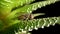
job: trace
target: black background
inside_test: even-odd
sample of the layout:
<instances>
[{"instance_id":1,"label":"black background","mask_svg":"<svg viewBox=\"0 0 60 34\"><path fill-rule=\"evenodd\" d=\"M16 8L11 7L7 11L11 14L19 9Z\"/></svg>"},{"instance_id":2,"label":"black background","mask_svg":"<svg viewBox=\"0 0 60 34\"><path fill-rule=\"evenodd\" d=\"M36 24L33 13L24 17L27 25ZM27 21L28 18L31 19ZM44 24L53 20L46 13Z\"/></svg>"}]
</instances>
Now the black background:
<instances>
[{"instance_id":1,"label":"black background","mask_svg":"<svg viewBox=\"0 0 60 34\"><path fill-rule=\"evenodd\" d=\"M46 13L46 15L44 15L36 17L34 18L41 18L52 17L57 16L55 17L60 16L60 2L56 2L56 3L45 6L46 7L39 8L32 13ZM54 26L51 25L50 27L46 27L42 29L43 28L40 28L37 30L34 29L33 31L29 31L33 34L35 33L36 34L40 33L38 34L45 33L50 32L48 33L54 32L52 33L60 32L60 25L58 24L57 24ZM45 1L43 0L36 0L35 2L41 1ZM33 1L33 3L34 3L34 2Z\"/></svg>"}]
</instances>

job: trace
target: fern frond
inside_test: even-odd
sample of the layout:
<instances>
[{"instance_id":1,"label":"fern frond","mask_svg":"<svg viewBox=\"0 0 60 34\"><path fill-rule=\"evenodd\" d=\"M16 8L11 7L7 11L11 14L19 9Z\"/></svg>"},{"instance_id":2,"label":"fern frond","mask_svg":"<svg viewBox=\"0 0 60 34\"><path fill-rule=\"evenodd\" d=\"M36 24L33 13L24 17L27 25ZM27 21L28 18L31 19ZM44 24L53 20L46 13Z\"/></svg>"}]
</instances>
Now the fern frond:
<instances>
[{"instance_id":1,"label":"fern frond","mask_svg":"<svg viewBox=\"0 0 60 34\"><path fill-rule=\"evenodd\" d=\"M49 27L50 25L54 25L57 24L55 23L60 24L60 17L50 17L46 18L43 18L31 20L25 21L21 21L19 26L19 30L17 31L21 32L28 31L32 31L34 29L38 30L36 29L40 28L44 28L44 26Z\"/></svg>"},{"instance_id":2,"label":"fern frond","mask_svg":"<svg viewBox=\"0 0 60 34\"><path fill-rule=\"evenodd\" d=\"M1 33L0 34L2 33L5 34L6 33L7 34L13 34L11 30L16 31L18 33L16 30L18 30L20 32L27 31L27 32L31 30L32 29L44 28L44 26L50 27L48 26L53 25L56 23L60 24L59 21L60 23L60 17L53 17L49 18L51 17L45 18L36 19L30 20L23 20L25 21L21 20L19 20L15 17L19 17L17 16L20 15L27 13L25 14L30 13L32 13L32 11L38 9L36 8L40 8L44 6L49 5L58 1L60 0L49 0L35 3L31 4L30 3L36 0L28 0L30 1L26 0L15 0L17 1L13 0L8 0L10 1L6 0L0 0L0 31ZM17 8L15 7L20 7L15 10L11 11L13 8ZM24 4L25 4L25 5L24 6ZM21 6L22 6L22 7L21 8ZM6 31L7 32L5 32L5 31ZM10 32L11 32L12 33L10 33Z\"/></svg>"},{"instance_id":3,"label":"fern frond","mask_svg":"<svg viewBox=\"0 0 60 34\"><path fill-rule=\"evenodd\" d=\"M35 10L38 8L40 8L47 5L57 2L59 0L52 0L50 1L44 1L31 4L23 6L22 8L19 8L13 11L12 12L8 17L11 18L15 17L14 14L15 16L18 12L20 16L22 14L25 13L32 13L34 9Z\"/></svg>"},{"instance_id":4,"label":"fern frond","mask_svg":"<svg viewBox=\"0 0 60 34\"><path fill-rule=\"evenodd\" d=\"M43 18L30 20L26 20L22 21L24 20L19 20L18 24L15 20L16 23L12 25L9 26L7 30L8 30L7 34L8 33L12 30L9 31L10 27L14 32L15 30L15 33L19 33L20 32L21 33L31 31L34 29L38 30L38 28L44 28L44 26L49 27L50 25L54 25L57 24L55 23L60 24L60 16L58 17L53 17ZM4 31L4 30L3 29L3 31ZM12 33L11 32L11 34L12 34Z\"/></svg>"},{"instance_id":5,"label":"fern frond","mask_svg":"<svg viewBox=\"0 0 60 34\"><path fill-rule=\"evenodd\" d=\"M31 29L32 28L36 28L40 27L43 28L44 26L48 26L52 25L56 23L59 23L60 21L59 22L60 18L60 17L47 17L49 18L44 18L36 19L25 21L21 21L20 24L20 28L23 29L29 30L29 27ZM22 27L21 28L21 26L22 26ZM25 26L27 27L24 27Z\"/></svg>"}]
</instances>

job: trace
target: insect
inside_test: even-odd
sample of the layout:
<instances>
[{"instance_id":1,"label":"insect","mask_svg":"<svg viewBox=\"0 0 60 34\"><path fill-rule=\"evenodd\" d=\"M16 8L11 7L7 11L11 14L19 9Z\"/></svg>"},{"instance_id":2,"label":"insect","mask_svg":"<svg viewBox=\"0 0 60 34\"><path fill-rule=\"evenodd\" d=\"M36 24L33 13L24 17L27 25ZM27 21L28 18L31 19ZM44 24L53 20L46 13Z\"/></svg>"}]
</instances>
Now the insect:
<instances>
[{"instance_id":1,"label":"insect","mask_svg":"<svg viewBox=\"0 0 60 34\"><path fill-rule=\"evenodd\" d=\"M30 19L28 20L34 19L34 18L33 14L24 14L18 17L19 20L25 20Z\"/></svg>"},{"instance_id":2,"label":"insect","mask_svg":"<svg viewBox=\"0 0 60 34\"><path fill-rule=\"evenodd\" d=\"M30 20L35 19L33 18L39 15L46 15L43 13L39 13L37 14L24 14L18 17L19 20Z\"/></svg>"}]
</instances>

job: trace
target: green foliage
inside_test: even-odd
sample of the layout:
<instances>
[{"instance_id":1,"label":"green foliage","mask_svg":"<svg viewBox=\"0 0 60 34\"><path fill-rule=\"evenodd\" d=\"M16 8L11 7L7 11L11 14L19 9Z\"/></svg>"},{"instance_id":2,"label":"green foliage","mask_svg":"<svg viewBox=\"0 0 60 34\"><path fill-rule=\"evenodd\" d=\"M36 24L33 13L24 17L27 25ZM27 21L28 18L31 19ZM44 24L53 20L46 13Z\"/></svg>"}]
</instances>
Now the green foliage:
<instances>
[{"instance_id":1,"label":"green foliage","mask_svg":"<svg viewBox=\"0 0 60 34\"><path fill-rule=\"evenodd\" d=\"M44 1L31 4L23 6L22 8L19 8L13 11L12 12L9 16L9 18L14 17L16 16L13 16L17 14L15 13L19 13L19 14L20 16L21 14L20 13L24 14L22 13L32 13L32 11L38 9L36 8L40 8L49 4L54 3L56 2L53 0L51 1ZM56 1L57 1L58 0L56 0Z\"/></svg>"},{"instance_id":2,"label":"green foliage","mask_svg":"<svg viewBox=\"0 0 60 34\"><path fill-rule=\"evenodd\" d=\"M1 11L0 9L0 14L3 13L3 15L6 11L6 13L10 13L12 9L19 6L20 7L24 5L24 4L28 4L34 1L35 0L15 0L17 1L13 0L0 0L0 7ZM3 8L3 6L4 6L4 7ZM2 12L2 10L3 10L3 11Z\"/></svg>"},{"instance_id":3,"label":"green foliage","mask_svg":"<svg viewBox=\"0 0 60 34\"><path fill-rule=\"evenodd\" d=\"M43 18L30 20L26 21L22 21L20 22L20 26L18 32L18 33L22 31L23 32L24 31L28 30L26 31L32 31L32 29L34 29L38 30L38 28L44 28L44 26L49 27L51 25L55 26L53 25L58 24L60 24L59 21L60 23L60 17L49 17L47 18ZM22 29L23 29L24 30L22 30Z\"/></svg>"},{"instance_id":4,"label":"green foliage","mask_svg":"<svg viewBox=\"0 0 60 34\"><path fill-rule=\"evenodd\" d=\"M47 27L51 25L54 25L56 23L60 24L59 21L60 23L59 19L60 21L60 17L53 17L43 18L30 20L18 20L18 16L20 16L24 14L29 14L33 12L33 10L36 10L38 8L45 7L43 6L49 5L58 1L60 0L47 0L39 2L38 2L31 4L29 3L31 3L36 0L0 0L0 34L17 34L15 33L20 34L21 34L25 32L25 34L29 33L27 32L33 29L44 28L44 26L48 26Z\"/></svg>"}]
</instances>

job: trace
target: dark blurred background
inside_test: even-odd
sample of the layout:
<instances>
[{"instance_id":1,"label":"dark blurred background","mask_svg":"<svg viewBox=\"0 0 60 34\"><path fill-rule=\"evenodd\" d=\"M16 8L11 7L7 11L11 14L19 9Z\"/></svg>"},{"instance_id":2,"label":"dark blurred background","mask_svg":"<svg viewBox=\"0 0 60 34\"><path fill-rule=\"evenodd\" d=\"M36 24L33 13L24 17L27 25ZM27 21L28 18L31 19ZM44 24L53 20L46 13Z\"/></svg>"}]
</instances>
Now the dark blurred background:
<instances>
[{"instance_id":1,"label":"dark blurred background","mask_svg":"<svg viewBox=\"0 0 60 34\"><path fill-rule=\"evenodd\" d=\"M41 18L52 17L56 16L56 17L60 16L60 2L56 2L56 3L45 6L46 7L39 8L32 13L45 13L47 15L44 15L36 17L34 18ZM37 30L34 29L33 31L29 31L33 34L35 33L38 34L36 33L42 34L40 33L45 33L50 32L48 33L54 32L52 33L59 32L60 32L60 25L58 24L57 24L54 26L51 25L50 27L46 27L42 29L43 28L40 28ZM33 3L41 1L45 1L43 0L37 0L34 2Z\"/></svg>"}]
</instances>

